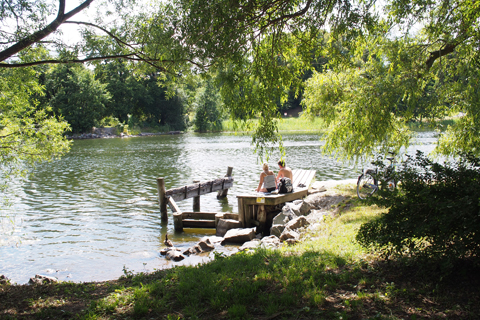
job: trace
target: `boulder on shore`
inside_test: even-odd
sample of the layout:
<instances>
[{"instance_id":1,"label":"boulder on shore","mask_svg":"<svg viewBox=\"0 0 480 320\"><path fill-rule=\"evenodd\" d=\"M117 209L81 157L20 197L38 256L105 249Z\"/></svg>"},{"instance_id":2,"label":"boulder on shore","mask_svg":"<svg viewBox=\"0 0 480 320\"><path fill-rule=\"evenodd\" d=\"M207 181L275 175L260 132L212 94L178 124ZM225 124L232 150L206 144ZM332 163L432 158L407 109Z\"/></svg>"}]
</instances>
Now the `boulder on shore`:
<instances>
[{"instance_id":1,"label":"boulder on shore","mask_svg":"<svg viewBox=\"0 0 480 320\"><path fill-rule=\"evenodd\" d=\"M241 228L242 224L240 221L232 219L225 219L221 218L223 219L219 219L218 224L216 228L216 236L222 237L226 234L228 230L234 229Z\"/></svg>"},{"instance_id":2,"label":"boulder on shore","mask_svg":"<svg viewBox=\"0 0 480 320\"><path fill-rule=\"evenodd\" d=\"M227 232L224 237L222 244L227 243L240 243L242 244L255 238L255 228L239 228L237 229L232 229L228 231Z\"/></svg>"},{"instance_id":3,"label":"boulder on shore","mask_svg":"<svg viewBox=\"0 0 480 320\"><path fill-rule=\"evenodd\" d=\"M275 225L284 225L290 221L291 220L297 217L295 213L293 211L289 206L284 206L281 212L273 218L272 224Z\"/></svg>"},{"instance_id":4,"label":"boulder on shore","mask_svg":"<svg viewBox=\"0 0 480 320\"><path fill-rule=\"evenodd\" d=\"M281 234L280 239L282 241L286 241L290 239L296 240L298 241L300 237L300 234L295 231L291 230L287 228L282 232L282 236Z\"/></svg>"},{"instance_id":5,"label":"boulder on shore","mask_svg":"<svg viewBox=\"0 0 480 320\"><path fill-rule=\"evenodd\" d=\"M4 275L0 275L0 285L6 284L9 283L9 279L5 276Z\"/></svg>"},{"instance_id":6,"label":"boulder on shore","mask_svg":"<svg viewBox=\"0 0 480 320\"><path fill-rule=\"evenodd\" d=\"M200 241L195 245L184 251L183 254L188 255L195 254L212 251L215 247L214 246L208 238L205 238Z\"/></svg>"},{"instance_id":7,"label":"boulder on shore","mask_svg":"<svg viewBox=\"0 0 480 320\"><path fill-rule=\"evenodd\" d=\"M186 258L185 257L177 248L169 248L171 249L167 251L165 255L166 259L171 260L176 262L181 261Z\"/></svg>"},{"instance_id":8,"label":"boulder on shore","mask_svg":"<svg viewBox=\"0 0 480 320\"><path fill-rule=\"evenodd\" d=\"M57 283L58 281L58 279L56 278L37 274L35 277L29 279L29 284L44 284Z\"/></svg>"},{"instance_id":9,"label":"boulder on shore","mask_svg":"<svg viewBox=\"0 0 480 320\"><path fill-rule=\"evenodd\" d=\"M275 237L280 237L280 236L284 230L285 229L285 225L281 224L273 224L270 230L270 235L277 236Z\"/></svg>"},{"instance_id":10,"label":"boulder on shore","mask_svg":"<svg viewBox=\"0 0 480 320\"><path fill-rule=\"evenodd\" d=\"M293 211L296 216L303 216L308 215L309 211L310 213L311 206L306 202L302 200L295 200L295 201L284 204L288 207Z\"/></svg>"},{"instance_id":11,"label":"boulder on shore","mask_svg":"<svg viewBox=\"0 0 480 320\"><path fill-rule=\"evenodd\" d=\"M296 230L296 229L308 226L310 224L305 216L300 216L288 222L285 226L287 228L291 230Z\"/></svg>"}]
</instances>

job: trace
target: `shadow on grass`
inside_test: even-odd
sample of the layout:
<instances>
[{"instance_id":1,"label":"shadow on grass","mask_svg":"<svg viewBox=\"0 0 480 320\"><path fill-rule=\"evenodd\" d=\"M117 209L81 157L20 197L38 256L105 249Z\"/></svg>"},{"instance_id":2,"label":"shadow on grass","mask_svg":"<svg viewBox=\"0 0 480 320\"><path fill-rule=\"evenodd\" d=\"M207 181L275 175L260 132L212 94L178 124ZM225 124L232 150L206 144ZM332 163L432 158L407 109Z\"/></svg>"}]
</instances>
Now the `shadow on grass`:
<instances>
[{"instance_id":1,"label":"shadow on grass","mask_svg":"<svg viewBox=\"0 0 480 320\"><path fill-rule=\"evenodd\" d=\"M0 290L0 319L44 319L69 318L92 319L106 318L223 319L320 319L416 319L423 318L474 319L480 312L478 268L467 262L457 265L458 271L441 278L432 273L432 266L423 266L429 277L419 270L420 266L407 266L403 263L378 261L372 263L347 261L334 253L311 250L300 255L286 254L279 251L261 250L251 254L242 253L229 257L218 256L212 263L194 266L182 266L149 274L139 274L135 276L101 283L67 283L39 286L2 286Z\"/></svg>"}]
</instances>

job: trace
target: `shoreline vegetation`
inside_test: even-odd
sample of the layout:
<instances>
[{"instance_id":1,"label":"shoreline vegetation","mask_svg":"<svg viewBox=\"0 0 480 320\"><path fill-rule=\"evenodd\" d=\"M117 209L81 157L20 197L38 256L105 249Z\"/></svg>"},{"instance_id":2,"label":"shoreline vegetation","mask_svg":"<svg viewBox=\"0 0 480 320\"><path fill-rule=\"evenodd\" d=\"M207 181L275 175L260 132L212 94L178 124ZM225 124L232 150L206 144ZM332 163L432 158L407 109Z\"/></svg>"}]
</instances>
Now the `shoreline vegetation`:
<instances>
[{"instance_id":1,"label":"shoreline vegetation","mask_svg":"<svg viewBox=\"0 0 480 320\"><path fill-rule=\"evenodd\" d=\"M186 133L183 131L171 131L168 127L150 128L151 127L142 128L122 129L114 127L94 128L90 133L74 134L67 136L72 139L84 139L107 138L130 137L135 137L161 135L169 135ZM324 121L320 118L316 118L312 120L301 117L287 117L279 119L278 128L279 133L291 132L314 133L322 133L326 128ZM224 120L222 123L222 131L206 132L204 133L243 133L248 134L250 131L235 126L234 122L230 120ZM416 131L432 130L436 129L424 121L409 123L410 129ZM437 124L437 128L446 129L448 125L452 125L456 120L452 118L441 121ZM190 128L187 132L193 132ZM258 120L251 120L254 123Z\"/></svg>"},{"instance_id":2,"label":"shoreline vegetation","mask_svg":"<svg viewBox=\"0 0 480 320\"><path fill-rule=\"evenodd\" d=\"M0 284L0 319L49 319L63 318L90 319L316 319L475 319L480 313L480 304L478 292L479 270L465 261L459 263L454 272L444 273L438 265L417 265L410 261L389 261L362 247L354 239L360 225L379 216L384 211L376 206L369 206L355 197L355 184L333 186L328 192L344 196L345 200L331 208L324 223L304 234L300 243L275 250L260 249L240 253L227 257L217 253L213 261L193 266L179 266L146 274L125 270L121 278L105 282L77 283L65 282L40 285L20 285Z\"/></svg>"}]
</instances>

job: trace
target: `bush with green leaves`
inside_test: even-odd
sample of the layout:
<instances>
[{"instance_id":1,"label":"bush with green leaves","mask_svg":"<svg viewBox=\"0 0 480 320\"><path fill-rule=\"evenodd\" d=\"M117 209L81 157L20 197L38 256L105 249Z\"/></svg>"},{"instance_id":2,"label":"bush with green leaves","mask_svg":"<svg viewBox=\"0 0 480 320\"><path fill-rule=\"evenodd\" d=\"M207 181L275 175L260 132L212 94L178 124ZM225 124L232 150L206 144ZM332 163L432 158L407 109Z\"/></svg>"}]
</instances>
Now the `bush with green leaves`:
<instances>
[{"instance_id":1,"label":"bush with green leaves","mask_svg":"<svg viewBox=\"0 0 480 320\"><path fill-rule=\"evenodd\" d=\"M468 258L479 262L480 240L480 159L468 154L460 155L456 161L446 161L442 164L430 160L418 150L416 156L407 157L396 173L397 181L401 181L398 188L392 192L385 189L380 189L377 195L371 198L372 202L389 210L375 220L363 224L359 230L356 238L362 245L379 249L388 257L392 256L396 257L403 256L419 258L438 259L448 262L453 262L458 259Z\"/></svg>"}]
</instances>

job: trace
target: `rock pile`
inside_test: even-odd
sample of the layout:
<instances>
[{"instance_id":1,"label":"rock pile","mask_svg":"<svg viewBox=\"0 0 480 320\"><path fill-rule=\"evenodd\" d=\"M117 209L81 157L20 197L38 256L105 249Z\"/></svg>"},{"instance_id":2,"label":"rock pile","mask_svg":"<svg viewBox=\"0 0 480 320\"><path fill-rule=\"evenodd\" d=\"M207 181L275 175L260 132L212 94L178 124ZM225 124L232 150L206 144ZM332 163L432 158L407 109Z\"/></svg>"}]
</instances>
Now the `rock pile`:
<instances>
[{"instance_id":1,"label":"rock pile","mask_svg":"<svg viewBox=\"0 0 480 320\"><path fill-rule=\"evenodd\" d=\"M255 249L259 247L270 248L278 248L284 243L289 244L293 244L300 241L302 234L306 232L307 228L311 228L321 223L325 215L335 213L335 208L337 204L345 200L344 196L328 193L313 192L303 200L297 200L285 203L280 213L275 216L270 231L270 236L264 237L255 234L255 228L239 228L239 222L235 220L231 220L225 219L224 222L220 221L216 237L210 237L201 239L197 244L183 251L178 248L165 248L160 253L170 260L175 261L182 261L186 256L211 251L215 249L215 245L236 244L242 244L238 251Z\"/></svg>"}]
</instances>

